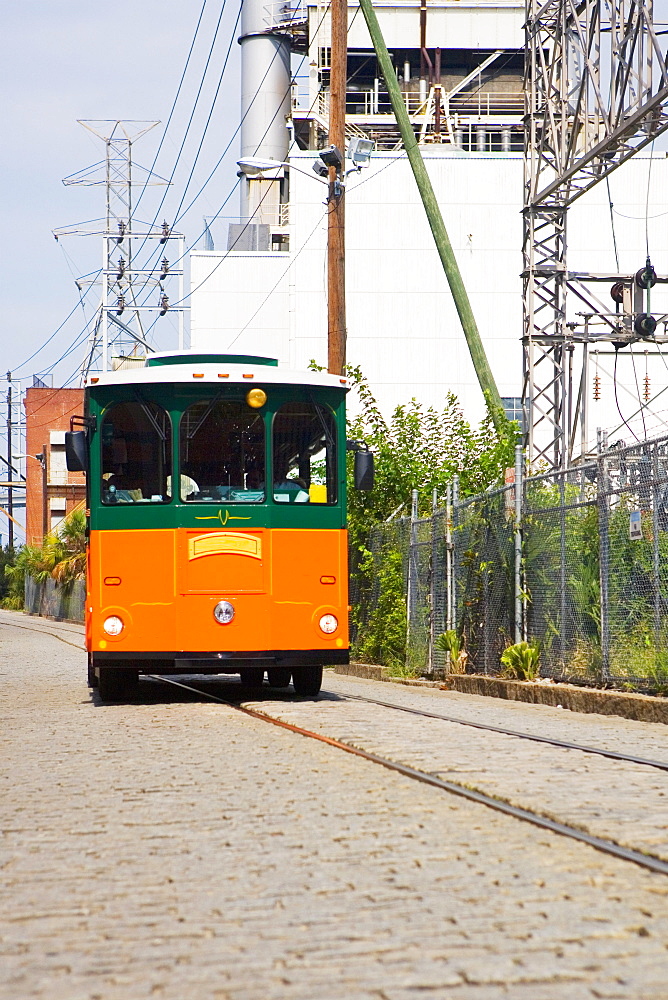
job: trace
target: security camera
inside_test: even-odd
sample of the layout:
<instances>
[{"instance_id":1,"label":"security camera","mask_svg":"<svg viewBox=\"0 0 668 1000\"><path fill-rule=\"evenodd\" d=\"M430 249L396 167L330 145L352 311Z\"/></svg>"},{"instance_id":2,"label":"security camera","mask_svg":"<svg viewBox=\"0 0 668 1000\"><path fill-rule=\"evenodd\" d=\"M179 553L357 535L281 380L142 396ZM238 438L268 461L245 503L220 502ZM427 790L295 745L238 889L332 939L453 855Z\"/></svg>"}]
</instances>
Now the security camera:
<instances>
[{"instance_id":1,"label":"security camera","mask_svg":"<svg viewBox=\"0 0 668 1000\"><path fill-rule=\"evenodd\" d=\"M320 158L327 167L334 166L337 170L340 170L344 161L343 155L336 145L331 145L320 152Z\"/></svg>"},{"instance_id":2,"label":"security camera","mask_svg":"<svg viewBox=\"0 0 668 1000\"><path fill-rule=\"evenodd\" d=\"M319 176L324 178L328 177L328 168L322 161L318 159L313 163L312 170Z\"/></svg>"}]
</instances>

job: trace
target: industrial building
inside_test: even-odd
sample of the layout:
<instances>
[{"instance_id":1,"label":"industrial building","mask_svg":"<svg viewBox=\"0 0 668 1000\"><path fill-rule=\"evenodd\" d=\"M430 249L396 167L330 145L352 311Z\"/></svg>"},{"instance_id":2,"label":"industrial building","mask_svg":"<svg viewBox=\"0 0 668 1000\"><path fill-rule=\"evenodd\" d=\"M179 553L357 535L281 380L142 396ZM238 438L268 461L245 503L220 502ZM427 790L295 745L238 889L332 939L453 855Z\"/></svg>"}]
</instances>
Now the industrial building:
<instances>
[{"instance_id":1,"label":"industrial building","mask_svg":"<svg viewBox=\"0 0 668 1000\"><path fill-rule=\"evenodd\" d=\"M326 191L311 168L320 148L327 144L329 67L328 18L325 6L306 3L269 7L247 0L242 13L242 158L260 157L291 165L266 172L240 171L241 201L239 218L212 221L205 248L191 253L192 320L191 345L194 349L268 354L297 367L326 360ZM375 7L468 292L490 363L509 415L518 415L522 386L523 21L525 5L505 0L395 1ZM449 391L458 395L470 420L477 420L485 410L468 351L409 166L402 148L365 23L357 5L349 4L347 137L364 136L376 143L369 166L347 175L346 202L348 363L362 366L385 412L413 397L438 408ZM666 231L668 162L662 150L642 152L574 205L569 216L569 267L592 273L634 273L644 266L648 248L658 275L668 274L668 235ZM668 368L660 346L650 342L617 351L608 343L590 353L589 440L601 425L619 438L663 430ZM652 311L660 320L657 335L666 333L661 319L668 308L664 284L652 291ZM612 280L596 290L602 309L615 309L609 293ZM572 322L582 323L586 306L571 297Z\"/></svg>"}]
</instances>

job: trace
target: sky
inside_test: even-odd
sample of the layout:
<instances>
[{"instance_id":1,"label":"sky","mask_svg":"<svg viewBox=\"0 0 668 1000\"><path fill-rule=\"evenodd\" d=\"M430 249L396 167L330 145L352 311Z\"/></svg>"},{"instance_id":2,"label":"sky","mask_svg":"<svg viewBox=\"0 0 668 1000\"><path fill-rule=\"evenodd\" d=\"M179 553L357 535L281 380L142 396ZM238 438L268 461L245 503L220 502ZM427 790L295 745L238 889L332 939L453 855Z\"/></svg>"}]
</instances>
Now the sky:
<instances>
[{"instance_id":1,"label":"sky","mask_svg":"<svg viewBox=\"0 0 668 1000\"><path fill-rule=\"evenodd\" d=\"M147 189L138 215L150 223L156 214L171 221L181 199L200 142L204 136L185 204L206 185L177 227L186 235L186 246L202 246L203 216L216 216L236 183L237 139L234 134L239 124L239 54L237 18L240 0L116 0L112 6L84 0L22 0L0 4L0 30L4 45L0 81L4 140L1 152L0 306L3 322L1 373L10 370L31 385L33 374L52 370L55 385L67 383L81 363L85 341L75 346L98 301L93 288L81 306L74 279L100 267L102 240L95 236L54 239L52 231L85 220L98 219L104 214L104 187L65 187L62 179L104 159L104 145L78 123L78 119L158 120L162 123L137 142L133 158L149 168L162 141L155 172L174 181L161 207L162 187ZM202 10L202 19L169 129L165 130ZM174 320L168 315L164 324L166 342L156 341L156 347L175 347ZM238 212L238 195L235 190L221 215L234 217ZM655 3L655 20L666 20L668 0ZM214 97L228 49L228 62L215 102ZM195 104L194 118L186 135L187 121ZM230 150L215 168L230 141ZM45 343L35 358L27 359Z\"/></svg>"},{"instance_id":2,"label":"sky","mask_svg":"<svg viewBox=\"0 0 668 1000\"><path fill-rule=\"evenodd\" d=\"M174 177L159 215L171 220L182 196L201 140L202 146L187 193L186 205L204 184L231 139L231 149L178 226L188 245L202 246L203 216L215 216L236 183L237 140L233 136L239 122L239 89L238 0L193 0L189 4L172 0L117 0L111 5L82 0L23 0L1 5L0 19L3 53L0 81L4 140L0 154L2 183L0 273L0 306L3 322L1 373L11 370L32 385L32 374L44 372L73 346L97 306L97 290L91 290L81 306L74 278L99 269L103 245L100 236L53 238L53 230L103 216L105 209L104 187L63 186L62 179L104 159L106 146L78 123L78 119L130 119L162 122L133 146L133 159L149 169L163 140L154 170L164 178ZM54 385L65 383L82 361L84 342L53 369ZM138 216L152 222L165 189L152 186L143 197ZM171 123L165 131L203 6L204 12ZM56 330L74 309L72 316L34 360L26 361ZM235 191L223 214L238 215L238 196ZM228 62L215 103L214 96L228 49ZM186 130L200 84L201 92L187 136ZM214 43L207 73L204 66ZM222 7L220 27L213 41Z\"/></svg>"}]
</instances>

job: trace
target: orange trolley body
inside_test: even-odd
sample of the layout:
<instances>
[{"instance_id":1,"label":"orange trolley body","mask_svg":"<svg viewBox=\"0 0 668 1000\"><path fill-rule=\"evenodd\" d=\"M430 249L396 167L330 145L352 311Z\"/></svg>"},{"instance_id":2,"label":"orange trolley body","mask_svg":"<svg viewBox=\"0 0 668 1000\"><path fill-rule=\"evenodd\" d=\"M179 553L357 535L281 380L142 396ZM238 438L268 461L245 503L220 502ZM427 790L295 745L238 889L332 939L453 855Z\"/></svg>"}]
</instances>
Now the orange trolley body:
<instances>
[{"instance_id":1,"label":"orange trolley body","mask_svg":"<svg viewBox=\"0 0 668 1000\"><path fill-rule=\"evenodd\" d=\"M291 679L298 693L317 694L324 665L348 662L345 397L348 380L325 373L283 371L272 359L180 353L150 356L145 368L105 373L88 381L83 429L70 432L67 439L68 466L87 470L89 536L86 623L90 684L98 686L102 700L120 700L130 695L141 673L239 673L248 683L262 682L266 670L270 684L286 686Z\"/></svg>"}]
</instances>

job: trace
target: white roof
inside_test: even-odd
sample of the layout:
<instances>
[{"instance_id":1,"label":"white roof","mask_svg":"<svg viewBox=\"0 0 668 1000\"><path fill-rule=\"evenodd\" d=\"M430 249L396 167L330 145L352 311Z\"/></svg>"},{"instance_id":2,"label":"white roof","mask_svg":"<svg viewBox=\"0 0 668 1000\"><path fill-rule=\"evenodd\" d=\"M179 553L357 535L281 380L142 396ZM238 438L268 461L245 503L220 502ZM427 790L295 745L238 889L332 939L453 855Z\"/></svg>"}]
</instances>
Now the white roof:
<instances>
[{"instance_id":1,"label":"white roof","mask_svg":"<svg viewBox=\"0 0 668 1000\"><path fill-rule=\"evenodd\" d=\"M347 378L326 372L306 371L297 371L270 365L246 363L240 364L227 363L223 360L212 363L194 361L186 362L184 357L184 363L155 365L151 367L124 369L99 373L88 378L85 383L86 387L109 385L191 384L214 383L218 386L231 383L273 385L307 385L316 387L349 390L351 382ZM161 355L150 355L153 360Z\"/></svg>"}]
</instances>

